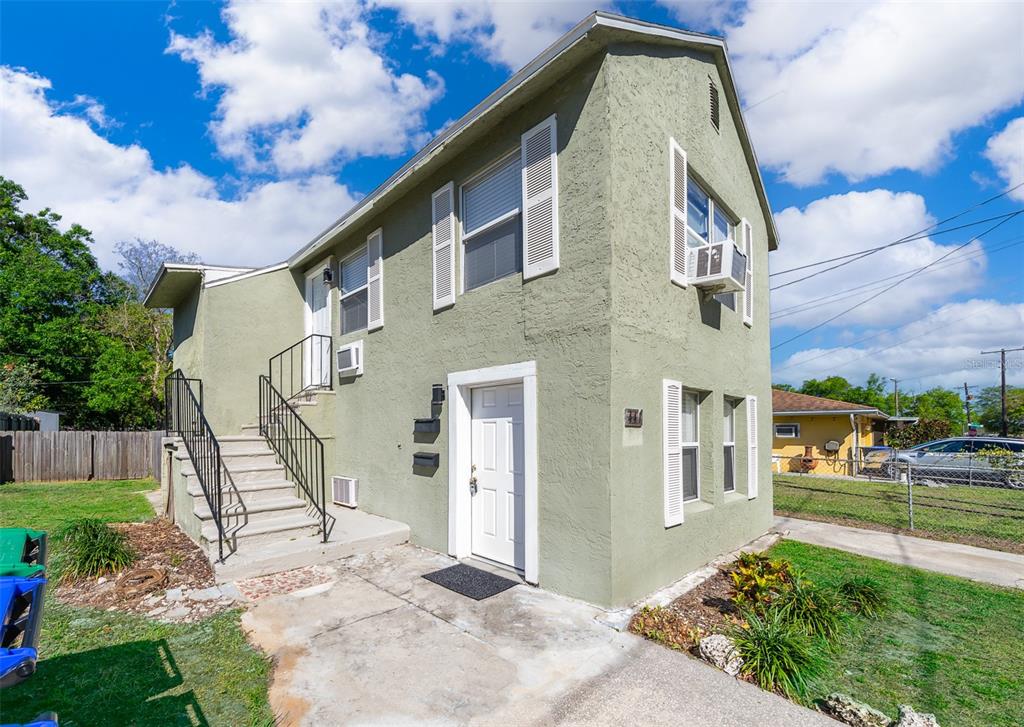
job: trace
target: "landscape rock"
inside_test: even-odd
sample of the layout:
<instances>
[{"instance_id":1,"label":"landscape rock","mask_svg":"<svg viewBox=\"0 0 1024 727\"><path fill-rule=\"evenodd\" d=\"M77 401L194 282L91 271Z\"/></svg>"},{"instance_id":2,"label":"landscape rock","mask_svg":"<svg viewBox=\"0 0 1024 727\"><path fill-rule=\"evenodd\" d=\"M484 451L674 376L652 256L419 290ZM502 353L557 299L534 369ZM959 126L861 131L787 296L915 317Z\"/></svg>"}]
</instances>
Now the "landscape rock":
<instances>
[{"instance_id":1,"label":"landscape rock","mask_svg":"<svg viewBox=\"0 0 1024 727\"><path fill-rule=\"evenodd\" d=\"M910 705L899 705L899 717L894 727L940 727L934 714L916 712Z\"/></svg>"},{"instance_id":2,"label":"landscape rock","mask_svg":"<svg viewBox=\"0 0 1024 727\"><path fill-rule=\"evenodd\" d=\"M208 601L218 599L222 596L220 589L216 586L212 586L204 589L190 591L188 598L195 601Z\"/></svg>"},{"instance_id":3,"label":"landscape rock","mask_svg":"<svg viewBox=\"0 0 1024 727\"><path fill-rule=\"evenodd\" d=\"M841 693L831 693L824 700L824 707L827 712L837 719L853 727L890 727L893 723L888 716L865 703L855 700L848 695Z\"/></svg>"},{"instance_id":4,"label":"landscape rock","mask_svg":"<svg viewBox=\"0 0 1024 727\"><path fill-rule=\"evenodd\" d=\"M701 655L705 660L729 674L735 677L743 666L743 661L736 651L734 643L729 637L719 634L714 634L700 640L699 649Z\"/></svg>"},{"instance_id":5,"label":"landscape rock","mask_svg":"<svg viewBox=\"0 0 1024 727\"><path fill-rule=\"evenodd\" d=\"M97 585L101 585L107 582L107 578L102 576L96 580Z\"/></svg>"},{"instance_id":6,"label":"landscape rock","mask_svg":"<svg viewBox=\"0 0 1024 727\"><path fill-rule=\"evenodd\" d=\"M174 602L181 601L183 598L183 592L181 588L176 588L172 589L168 589L164 596L165 601Z\"/></svg>"},{"instance_id":7,"label":"landscape rock","mask_svg":"<svg viewBox=\"0 0 1024 727\"><path fill-rule=\"evenodd\" d=\"M162 614L163 619L169 621L180 620L190 615L191 611L190 609L184 606L178 606Z\"/></svg>"}]
</instances>

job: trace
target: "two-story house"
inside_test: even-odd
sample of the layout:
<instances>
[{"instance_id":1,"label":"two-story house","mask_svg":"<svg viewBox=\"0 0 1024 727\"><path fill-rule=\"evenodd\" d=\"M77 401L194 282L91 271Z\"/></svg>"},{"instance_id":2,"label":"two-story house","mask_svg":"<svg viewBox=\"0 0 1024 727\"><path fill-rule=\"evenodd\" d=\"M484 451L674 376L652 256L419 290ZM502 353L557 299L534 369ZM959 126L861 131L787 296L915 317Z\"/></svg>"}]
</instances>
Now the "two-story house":
<instances>
[{"instance_id":1,"label":"two-story house","mask_svg":"<svg viewBox=\"0 0 1024 727\"><path fill-rule=\"evenodd\" d=\"M306 477L302 500L357 498L358 509L407 523L417 544L461 558L475 557L518 573L529 583L607 606L628 603L767 531L772 519L770 385L767 256L777 246L775 229L722 39L602 13L591 14L423 148L377 189L281 264L230 274L200 266L166 264L148 295L148 305L174 309L174 361L185 377L202 380L202 411L224 452L251 437L269 440L290 481ZM244 468L225 460L245 509L257 464ZM245 548L245 531L274 532L266 510L244 520L231 547ZM205 437L195 437L191 477L203 479ZM320 482L305 426L322 445L324 480ZM214 477L207 471L203 507L220 507ZM175 404L183 386L196 393L200 384L181 378L168 387ZM175 431L198 431L179 411Z\"/></svg>"}]
</instances>

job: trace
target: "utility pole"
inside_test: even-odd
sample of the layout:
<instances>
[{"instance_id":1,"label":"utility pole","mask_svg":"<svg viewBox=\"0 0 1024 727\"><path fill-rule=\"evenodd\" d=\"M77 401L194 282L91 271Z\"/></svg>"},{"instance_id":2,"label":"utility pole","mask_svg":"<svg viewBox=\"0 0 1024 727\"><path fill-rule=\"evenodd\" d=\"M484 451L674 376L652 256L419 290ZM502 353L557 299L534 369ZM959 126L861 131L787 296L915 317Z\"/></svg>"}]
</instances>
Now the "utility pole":
<instances>
[{"instance_id":1,"label":"utility pole","mask_svg":"<svg viewBox=\"0 0 1024 727\"><path fill-rule=\"evenodd\" d=\"M966 421L965 434L970 431L971 419L971 407L970 403L972 396L969 392L969 388L977 388L975 387L969 387L967 382L964 382L963 386L964 390L964 399L966 411Z\"/></svg>"},{"instance_id":2,"label":"utility pole","mask_svg":"<svg viewBox=\"0 0 1024 727\"><path fill-rule=\"evenodd\" d=\"M1006 398L1006 352L1024 351L1024 346L1013 349L1008 349L1002 348L998 350L988 351L982 351L981 354L986 355L1000 353L1001 385L1001 437L1008 437L1007 401Z\"/></svg>"},{"instance_id":3,"label":"utility pole","mask_svg":"<svg viewBox=\"0 0 1024 727\"><path fill-rule=\"evenodd\" d=\"M901 415L899 402L898 379L890 378L893 383L894 391L894 404L897 418Z\"/></svg>"}]
</instances>

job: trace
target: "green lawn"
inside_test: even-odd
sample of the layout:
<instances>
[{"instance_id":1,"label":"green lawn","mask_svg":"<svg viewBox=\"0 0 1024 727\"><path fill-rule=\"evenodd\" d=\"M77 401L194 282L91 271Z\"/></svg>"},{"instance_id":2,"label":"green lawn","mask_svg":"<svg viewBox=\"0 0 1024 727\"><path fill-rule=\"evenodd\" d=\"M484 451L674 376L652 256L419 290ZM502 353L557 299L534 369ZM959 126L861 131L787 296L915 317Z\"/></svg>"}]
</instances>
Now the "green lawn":
<instances>
[{"instance_id":1,"label":"green lawn","mask_svg":"<svg viewBox=\"0 0 1024 727\"><path fill-rule=\"evenodd\" d=\"M771 549L771 555L789 559L817 584L833 587L852 575L868 575L885 585L892 602L889 612L879 620L852 618L830 659L831 667L816 683L813 696L818 699L833 691L842 691L895 717L898 703L909 703L917 710L935 713L940 724L1016 727L1024 723L1024 671L1020 662L1024 649L1024 592L990 586L792 541L782 541Z\"/></svg>"},{"instance_id":2,"label":"green lawn","mask_svg":"<svg viewBox=\"0 0 1024 727\"><path fill-rule=\"evenodd\" d=\"M166 624L133 615L65 606L47 597L37 673L18 686L4 690L0 705L0 722L26 722L41 711L56 710L64 727L110 724L153 725L270 725L273 721L266 695L271 662L246 642L239 624L240 611L225 613L194 624ZM154 513L141 491L156 488L152 480L135 481L0 485L0 527L19 526L50 530L75 517L96 517L112 522L146 520Z\"/></svg>"},{"instance_id":3,"label":"green lawn","mask_svg":"<svg viewBox=\"0 0 1024 727\"><path fill-rule=\"evenodd\" d=\"M915 535L959 541L971 544L1024 553L1024 491L995 488L954 486L940 488L915 485L913 489ZM905 530L909 527L906 484L887 482L856 481L783 474L774 476L774 506L777 514L845 522Z\"/></svg>"},{"instance_id":4,"label":"green lawn","mask_svg":"<svg viewBox=\"0 0 1024 727\"><path fill-rule=\"evenodd\" d=\"M153 517L153 510L143 493L157 488L155 480L137 480L41 483L11 483L0 485L0 527L25 527L53 531L72 518L93 517L108 521L142 521Z\"/></svg>"}]
</instances>

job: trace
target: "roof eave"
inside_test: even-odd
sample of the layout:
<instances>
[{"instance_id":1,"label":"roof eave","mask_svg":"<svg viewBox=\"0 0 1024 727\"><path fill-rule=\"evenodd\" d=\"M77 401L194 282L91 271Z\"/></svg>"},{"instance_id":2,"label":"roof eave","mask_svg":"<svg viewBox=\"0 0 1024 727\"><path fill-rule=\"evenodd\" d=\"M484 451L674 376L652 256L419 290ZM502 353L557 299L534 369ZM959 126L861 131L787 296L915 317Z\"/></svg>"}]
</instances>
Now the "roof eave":
<instances>
[{"instance_id":1,"label":"roof eave","mask_svg":"<svg viewBox=\"0 0 1024 727\"><path fill-rule=\"evenodd\" d=\"M500 109L509 98L536 77L554 61L583 41L593 29L604 27L646 34L692 45L711 47L725 67L723 76L727 94L738 114L740 139L748 158L748 165L755 177L755 185L764 216L767 222L769 250L778 248L778 236L764 184L743 115L728 58L726 43L723 38L667 27L598 11L588 16L548 47L463 116L439 134L371 193L287 259L289 267L301 266L372 210L377 203L388 197L393 190L424 168L451 143L485 117Z\"/></svg>"}]
</instances>

